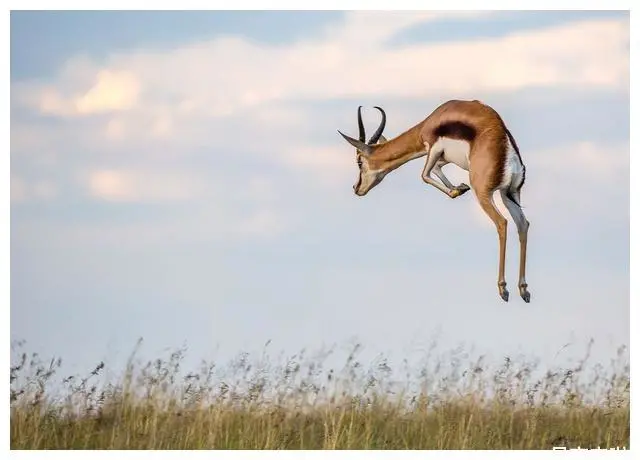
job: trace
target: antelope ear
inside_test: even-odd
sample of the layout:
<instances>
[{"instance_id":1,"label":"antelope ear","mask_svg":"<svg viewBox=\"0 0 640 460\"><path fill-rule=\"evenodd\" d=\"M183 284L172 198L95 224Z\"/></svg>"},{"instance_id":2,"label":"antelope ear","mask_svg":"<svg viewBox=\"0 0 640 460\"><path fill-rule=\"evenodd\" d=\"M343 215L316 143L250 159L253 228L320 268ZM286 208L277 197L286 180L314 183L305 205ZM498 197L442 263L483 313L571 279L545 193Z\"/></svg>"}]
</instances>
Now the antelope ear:
<instances>
[{"instance_id":1,"label":"antelope ear","mask_svg":"<svg viewBox=\"0 0 640 460\"><path fill-rule=\"evenodd\" d=\"M368 155L373 151L372 147L364 142L354 139L344 134L340 131L338 129L338 132L344 139L361 152Z\"/></svg>"},{"instance_id":2,"label":"antelope ear","mask_svg":"<svg viewBox=\"0 0 640 460\"><path fill-rule=\"evenodd\" d=\"M378 143L379 144L386 143L387 141L387 140L384 135L381 135L379 140Z\"/></svg>"}]
</instances>

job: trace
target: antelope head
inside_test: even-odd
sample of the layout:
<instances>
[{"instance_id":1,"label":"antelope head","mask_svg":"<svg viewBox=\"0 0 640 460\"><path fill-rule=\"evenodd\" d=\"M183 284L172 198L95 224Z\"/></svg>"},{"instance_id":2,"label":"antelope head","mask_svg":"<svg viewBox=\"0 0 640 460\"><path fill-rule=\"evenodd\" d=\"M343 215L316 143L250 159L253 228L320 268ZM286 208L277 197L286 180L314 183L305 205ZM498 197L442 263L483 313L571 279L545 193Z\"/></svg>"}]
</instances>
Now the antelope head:
<instances>
[{"instance_id":1,"label":"antelope head","mask_svg":"<svg viewBox=\"0 0 640 460\"><path fill-rule=\"evenodd\" d=\"M356 148L356 160L359 170L359 175L358 180L353 187L355 193L359 196L364 196L374 187L380 183L387 173L384 169L378 168L372 156L377 145L388 141L382 134L386 124L386 114L382 108L375 106L381 113L382 119L378 128L371 137L368 142L365 142L365 130L361 114L362 107L358 106L358 117L359 139L357 140L346 135L338 130L339 134L349 143Z\"/></svg>"}]
</instances>

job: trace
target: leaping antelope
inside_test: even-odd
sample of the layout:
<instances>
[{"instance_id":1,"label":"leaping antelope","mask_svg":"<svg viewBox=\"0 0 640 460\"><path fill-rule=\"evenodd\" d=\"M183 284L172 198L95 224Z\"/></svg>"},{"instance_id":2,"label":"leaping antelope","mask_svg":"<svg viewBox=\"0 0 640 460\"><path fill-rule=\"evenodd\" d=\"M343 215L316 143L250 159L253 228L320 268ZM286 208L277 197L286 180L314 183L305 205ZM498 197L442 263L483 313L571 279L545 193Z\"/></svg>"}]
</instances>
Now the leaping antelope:
<instances>
[{"instance_id":1,"label":"leaping antelope","mask_svg":"<svg viewBox=\"0 0 640 460\"><path fill-rule=\"evenodd\" d=\"M451 100L439 106L425 119L388 142L382 135L386 122L386 115L383 109L376 106L382 116L381 124L369 141L365 143L365 133L361 115L361 107L358 108L359 140L354 139L338 131L340 135L356 148L356 158L359 169L359 178L353 188L356 195L363 196L382 181L387 174L409 161L428 156L422 174L423 180L452 198L457 198L471 189L467 184L453 185L442 172L441 167L451 162L469 172L471 186L481 207L496 226L499 241L498 293L505 302L509 297L504 276L507 228L507 221L495 206L493 194L498 189L505 205L517 227L520 243L519 294L528 304L530 297L525 276L527 237L529 225L520 205L521 189L525 181L525 168L515 140L498 113L492 108L478 101ZM432 171L440 182L431 176Z\"/></svg>"}]
</instances>

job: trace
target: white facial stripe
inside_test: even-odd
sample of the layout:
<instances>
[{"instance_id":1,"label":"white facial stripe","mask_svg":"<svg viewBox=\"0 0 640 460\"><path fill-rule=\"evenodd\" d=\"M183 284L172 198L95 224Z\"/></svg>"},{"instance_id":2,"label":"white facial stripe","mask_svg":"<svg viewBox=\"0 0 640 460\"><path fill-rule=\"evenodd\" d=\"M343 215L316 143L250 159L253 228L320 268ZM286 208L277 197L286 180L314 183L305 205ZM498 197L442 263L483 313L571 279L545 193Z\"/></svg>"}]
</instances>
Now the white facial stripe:
<instances>
[{"instance_id":1,"label":"white facial stripe","mask_svg":"<svg viewBox=\"0 0 640 460\"><path fill-rule=\"evenodd\" d=\"M379 183L385 175L383 170L375 170L369 169L369 165L366 157L361 157L362 163L359 174L358 181L354 186L354 190L358 195L362 195L366 194L369 190Z\"/></svg>"},{"instance_id":2,"label":"white facial stripe","mask_svg":"<svg viewBox=\"0 0 640 460\"><path fill-rule=\"evenodd\" d=\"M365 191L370 189L370 188L376 181L379 176L380 171L372 170L368 170L368 171L361 173L360 179L360 190Z\"/></svg>"}]
</instances>

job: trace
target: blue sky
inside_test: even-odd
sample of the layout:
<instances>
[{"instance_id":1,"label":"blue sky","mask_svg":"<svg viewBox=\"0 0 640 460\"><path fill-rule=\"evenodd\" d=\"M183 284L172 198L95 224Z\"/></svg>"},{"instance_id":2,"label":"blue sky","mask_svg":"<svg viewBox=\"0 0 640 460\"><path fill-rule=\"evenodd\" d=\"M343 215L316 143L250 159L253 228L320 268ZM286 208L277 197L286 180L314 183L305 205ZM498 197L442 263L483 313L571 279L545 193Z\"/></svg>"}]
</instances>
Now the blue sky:
<instances>
[{"instance_id":1,"label":"blue sky","mask_svg":"<svg viewBox=\"0 0 640 460\"><path fill-rule=\"evenodd\" d=\"M119 364L142 335L150 353L186 343L196 359L214 351L227 357L241 350L258 350L271 338L273 348L292 351L359 339L369 351L399 355L430 340L435 332L444 348L464 342L496 356L522 351L552 361L563 344L574 342L580 355L588 338L595 338L595 357L607 362L618 345L629 343L629 15L624 12L495 12L461 13L273 12L48 12L11 13L11 335L44 354L61 355L69 366L85 369L104 357ZM521 197L530 224L528 272L532 301L528 306L517 295L518 238L510 221L507 254L507 281L513 297L505 305L496 294L497 236L471 193L453 201L420 180L423 159L404 165L364 198L357 198L350 189L358 176L352 149L335 132L356 133L356 107L364 104L368 133L379 123L373 105L382 105L389 115L385 136L393 137L421 120L442 101L457 98L480 99L498 109L516 137L529 175ZM457 182L469 179L453 165L444 169Z\"/></svg>"}]
</instances>

